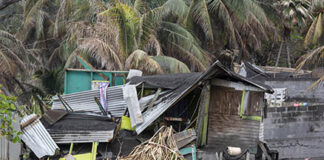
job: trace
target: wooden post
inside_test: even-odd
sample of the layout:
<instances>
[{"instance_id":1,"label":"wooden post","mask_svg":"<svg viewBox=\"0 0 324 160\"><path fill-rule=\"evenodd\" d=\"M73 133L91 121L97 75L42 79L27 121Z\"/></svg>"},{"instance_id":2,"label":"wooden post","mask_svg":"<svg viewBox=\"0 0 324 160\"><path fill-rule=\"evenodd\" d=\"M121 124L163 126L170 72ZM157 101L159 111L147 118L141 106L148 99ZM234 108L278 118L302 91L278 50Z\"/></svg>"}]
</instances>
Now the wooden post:
<instances>
[{"instance_id":1,"label":"wooden post","mask_svg":"<svg viewBox=\"0 0 324 160\"><path fill-rule=\"evenodd\" d=\"M210 96L210 90L211 86L209 80L204 86L202 90L201 95L199 109L197 125L196 124L197 132L197 140L196 142L197 146L201 146L206 145L207 139L208 121L208 115Z\"/></svg>"}]
</instances>

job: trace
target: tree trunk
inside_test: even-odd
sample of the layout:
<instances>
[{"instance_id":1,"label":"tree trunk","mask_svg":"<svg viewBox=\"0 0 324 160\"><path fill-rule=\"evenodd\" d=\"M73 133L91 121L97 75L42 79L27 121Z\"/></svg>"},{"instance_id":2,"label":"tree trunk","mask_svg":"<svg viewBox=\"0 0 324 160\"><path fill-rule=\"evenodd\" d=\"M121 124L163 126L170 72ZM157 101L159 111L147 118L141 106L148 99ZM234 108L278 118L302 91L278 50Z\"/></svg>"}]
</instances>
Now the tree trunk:
<instances>
[{"instance_id":1,"label":"tree trunk","mask_svg":"<svg viewBox=\"0 0 324 160\"><path fill-rule=\"evenodd\" d=\"M286 46L287 53L287 57L288 67L291 68L290 56L290 52L288 44Z\"/></svg>"},{"instance_id":2,"label":"tree trunk","mask_svg":"<svg viewBox=\"0 0 324 160\"><path fill-rule=\"evenodd\" d=\"M275 66L277 67L278 65L281 53L283 44L283 42L282 40L280 47L277 58Z\"/></svg>"},{"instance_id":3,"label":"tree trunk","mask_svg":"<svg viewBox=\"0 0 324 160\"><path fill-rule=\"evenodd\" d=\"M274 42L271 47L271 49L268 55L267 62L268 63L270 60L271 59L272 51L274 47ZM269 64L265 64L267 65Z\"/></svg>"}]
</instances>

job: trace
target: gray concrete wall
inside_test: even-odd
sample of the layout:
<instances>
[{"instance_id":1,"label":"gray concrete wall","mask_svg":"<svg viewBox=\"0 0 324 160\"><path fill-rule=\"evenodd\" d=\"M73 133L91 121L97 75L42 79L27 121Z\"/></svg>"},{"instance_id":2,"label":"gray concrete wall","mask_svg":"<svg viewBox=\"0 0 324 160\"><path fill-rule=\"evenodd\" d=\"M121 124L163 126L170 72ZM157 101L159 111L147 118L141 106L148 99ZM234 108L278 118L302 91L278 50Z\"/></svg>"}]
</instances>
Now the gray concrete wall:
<instances>
[{"instance_id":1,"label":"gray concrete wall","mask_svg":"<svg viewBox=\"0 0 324 160\"><path fill-rule=\"evenodd\" d=\"M279 158L315 158L322 157L324 160L324 115L324 106L303 106L301 107L288 107L268 108L267 114L267 118L264 119L264 140L267 142L271 149L275 149L279 151Z\"/></svg>"},{"instance_id":2,"label":"gray concrete wall","mask_svg":"<svg viewBox=\"0 0 324 160\"><path fill-rule=\"evenodd\" d=\"M266 84L274 88L287 88L288 93L288 97L292 100L299 100L307 102L313 102L315 101L320 102L324 102L324 82L322 81L318 86L313 89L309 91L306 89L308 88L317 80L315 79L295 79L290 78L286 79L280 79L268 80L264 82Z\"/></svg>"},{"instance_id":3,"label":"gray concrete wall","mask_svg":"<svg viewBox=\"0 0 324 160\"><path fill-rule=\"evenodd\" d=\"M10 142L5 138L7 137L1 137L0 135L0 160L19 160L19 156L21 153L21 144L19 143L14 144ZM20 127L18 123L14 123L13 126L14 129L20 131ZM18 117L16 117L16 120L19 121Z\"/></svg>"},{"instance_id":4,"label":"gray concrete wall","mask_svg":"<svg viewBox=\"0 0 324 160\"><path fill-rule=\"evenodd\" d=\"M0 140L0 160L14 160L19 160L20 151L21 149L21 145L18 143L14 144L10 142L8 142L8 141L5 137L1 137ZM8 155L9 155L9 159L8 159Z\"/></svg>"}]
</instances>

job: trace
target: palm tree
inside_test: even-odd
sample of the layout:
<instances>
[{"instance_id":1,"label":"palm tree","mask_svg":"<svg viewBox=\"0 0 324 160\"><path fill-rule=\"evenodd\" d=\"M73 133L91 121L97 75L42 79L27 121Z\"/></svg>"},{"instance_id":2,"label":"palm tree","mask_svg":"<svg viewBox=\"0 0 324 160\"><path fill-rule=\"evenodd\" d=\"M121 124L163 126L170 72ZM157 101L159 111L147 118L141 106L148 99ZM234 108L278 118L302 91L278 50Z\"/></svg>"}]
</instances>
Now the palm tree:
<instances>
[{"instance_id":1,"label":"palm tree","mask_svg":"<svg viewBox=\"0 0 324 160\"><path fill-rule=\"evenodd\" d=\"M261 51L261 44L262 40L268 40L269 37L273 36L268 31L274 32L271 24L262 8L258 4L255 0L191 0L189 13L187 17L186 22L190 28L199 38L203 42L208 45L203 45L203 48L207 49L211 52L215 52L219 53L220 50L228 48L229 49L241 49L243 53L243 58L247 59L250 51Z\"/></svg>"},{"instance_id":2,"label":"palm tree","mask_svg":"<svg viewBox=\"0 0 324 160\"><path fill-rule=\"evenodd\" d=\"M123 70L133 68L142 69L146 74L175 73L205 70L216 57L218 52L224 49L241 49L245 58L252 52L261 50L263 41L272 37L267 33L272 27L263 10L255 0L243 0L239 1L233 0L163 0L159 1L135 0L104 1L99 0L26 0L23 13L24 19L22 29L16 35L24 49L21 54L33 56L38 61L37 70L30 69L37 79L29 83L33 86L35 91L37 87L47 92L53 94L61 91L59 84L62 80L64 68L71 67L81 68L75 56L81 56L98 69L117 70ZM28 60L21 58L22 64L30 64ZM16 64L8 62L14 68L18 68ZM15 46L6 46L10 49ZM5 69L8 70L8 64Z\"/></svg>"},{"instance_id":3,"label":"palm tree","mask_svg":"<svg viewBox=\"0 0 324 160\"><path fill-rule=\"evenodd\" d=\"M308 0L281 0L274 4L280 8L280 12L281 12L285 19L288 23L288 26L292 26L303 27L306 25L308 20L312 20L312 16L310 12L311 2Z\"/></svg>"},{"instance_id":4,"label":"palm tree","mask_svg":"<svg viewBox=\"0 0 324 160\"><path fill-rule=\"evenodd\" d=\"M305 39L304 43L305 47L312 45L314 45L311 47L317 47L319 43L323 43L323 23L324 5L324 1L320 0L313 0L313 13L315 17L305 37ZM324 46L322 45L307 53L303 55L297 60L296 65L297 63L296 72L300 70L305 64L324 64L323 60L324 56ZM312 88L317 84L319 84L319 82L324 80L324 76L322 76L317 82L313 84L310 88Z\"/></svg>"},{"instance_id":5,"label":"palm tree","mask_svg":"<svg viewBox=\"0 0 324 160\"><path fill-rule=\"evenodd\" d=\"M21 41L20 41L10 33L0 30L0 84L2 84L4 88L12 93L18 97L18 102L25 104L27 104L31 107L32 104L30 102L31 97L38 99L37 94L43 94L43 92L38 88L32 85L34 80L32 79L33 75L40 65L40 63L36 57L28 50L24 46Z\"/></svg>"},{"instance_id":6,"label":"palm tree","mask_svg":"<svg viewBox=\"0 0 324 160\"><path fill-rule=\"evenodd\" d=\"M313 22L308 30L307 34L306 34L304 43L306 47L310 45L314 45L312 46L315 47L319 45L317 44L323 42L323 28L324 30L323 23L324 1L318 0L314 0L313 3L313 13L315 16L315 20L314 18ZM301 69L306 63L310 63L321 62L323 57L324 57L323 50L324 50L324 46L321 46L300 57L297 62L297 70Z\"/></svg>"},{"instance_id":7,"label":"palm tree","mask_svg":"<svg viewBox=\"0 0 324 160\"><path fill-rule=\"evenodd\" d=\"M149 8L149 4L144 1L137 0L134 4L127 5L123 3L117 2L110 7L102 7L106 10L97 13L97 20L92 26L83 22L75 22L68 24L69 28L66 32L66 38L61 47L61 48L51 55L50 62L58 57L64 57L63 52L65 46L71 46L70 54L63 61L67 60L65 66L68 67L76 63L75 55L82 55L87 60L98 64L99 68L114 70L119 70L131 68L139 66L130 66L124 65L129 57L135 58L139 58L144 56L134 56L136 50L140 49L145 52L147 56L156 56L160 55L171 56L177 58L166 62L181 64L180 60L191 66L193 71L202 71L209 65L208 54L200 48L199 44L195 38L187 31L179 25L175 24L171 27L162 25L163 21L169 19L170 17L178 19L184 19L187 7L184 1L180 0L169 0L155 8L149 9L145 12L142 8ZM57 15L67 15L68 13L59 12L68 9L68 0L64 0ZM163 37L159 37L158 31L166 31L167 28L168 33ZM59 24L58 19L64 19L64 16L61 18L56 17L56 24ZM159 67L155 69L157 73L161 73ZM153 60L155 59L145 58L147 60ZM162 49L166 50L164 55ZM148 73L153 74L150 69ZM171 48L173 52L168 52ZM177 55L170 53L178 53ZM164 47L168 45L169 48Z\"/></svg>"},{"instance_id":8,"label":"palm tree","mask_svg":"<svg viewBox=\"0 0 324 160\"><path fill-rule=\"evenodd\" d=\"M324 1L318 0L313 0L313 14L315 17L311 25L308 30L307 34L306 34L304 43L305 47L309 46L310 45L316 45L320 40L322 43L323 33L323 17Z\"/></svg>"}]
</instances>

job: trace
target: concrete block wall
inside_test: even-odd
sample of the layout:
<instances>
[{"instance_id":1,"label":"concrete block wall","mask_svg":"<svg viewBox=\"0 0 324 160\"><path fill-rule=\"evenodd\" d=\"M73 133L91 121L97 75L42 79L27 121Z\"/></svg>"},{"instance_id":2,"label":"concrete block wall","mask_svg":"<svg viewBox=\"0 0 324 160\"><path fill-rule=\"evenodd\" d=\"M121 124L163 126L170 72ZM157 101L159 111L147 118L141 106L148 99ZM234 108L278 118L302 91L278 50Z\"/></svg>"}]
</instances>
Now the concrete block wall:
<instances>
[{"instance_id":1,"label":"concrete block wall","mask_svg":"<svg viewBox=\"0 0 324 160\"><path fill-rule=\"evenodd\" d=\"M299 107L289 107L267 108L267 117L263 119L264 127L264 139L272 149L277 149L279 152L279 158L315 158L324 157L324 115L324 106L303 106Z\"/></svg>"},{"instance_id":2,"label":"concrete block wall","mask_svg":"<svg viewBox=\"0 0 324 160\"><path fill-rule=\"evenodd\" d=\"M306 90L318 79L313 79L309 78L309 79L304 78L300 79L296 78L294 79L290 78L287 79L280 79L266 80L264 83L272 87L273 88L287 88L288 96L289 99L293 101L294 100L298 100L306 102L315 102L313 101L320 102L324 103L324 82L322 82L315 87L315 88L311 90Z\"/></svg>"}]
</instances>

